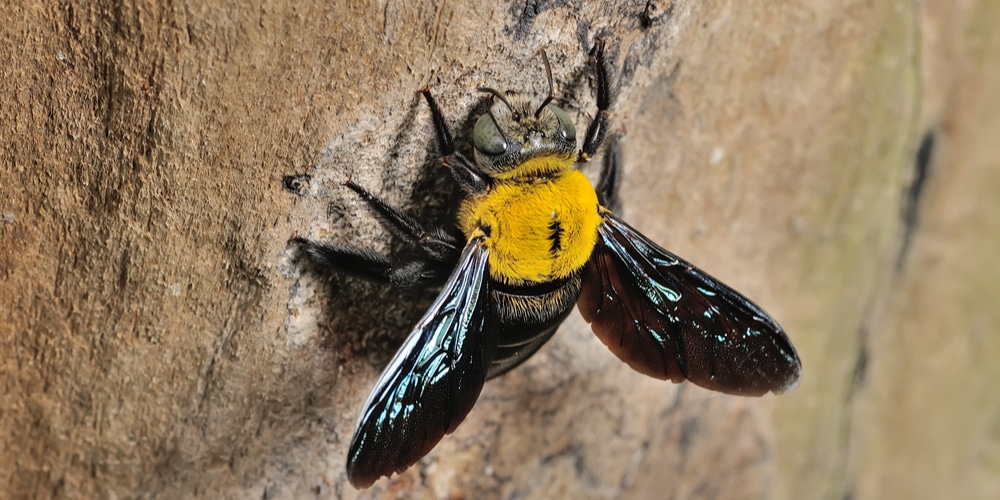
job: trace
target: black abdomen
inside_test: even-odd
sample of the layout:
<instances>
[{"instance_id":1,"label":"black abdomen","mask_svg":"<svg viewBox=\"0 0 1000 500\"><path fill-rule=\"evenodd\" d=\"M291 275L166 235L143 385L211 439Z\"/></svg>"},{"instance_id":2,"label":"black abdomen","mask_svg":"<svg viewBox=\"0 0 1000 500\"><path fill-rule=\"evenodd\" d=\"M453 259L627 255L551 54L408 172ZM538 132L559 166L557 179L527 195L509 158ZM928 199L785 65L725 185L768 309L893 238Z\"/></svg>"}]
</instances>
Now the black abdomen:
<instances>
[{"instance_id":1,"label":"black abdomen","mask_svg":"<svg viewBox=\"0 0 1000 500\"><path fill-rule=\"evenodd\" d=\"M523 286L511 286L491 281L490 290L494 305L494 316L498 326L498 347L493 361L489 369L487 378L491 378L504 374L530 357L552 336L573 308L581 292L582 284L579 272L575 272L567 278L553 282Z\"/></svg>"}]
</instances>

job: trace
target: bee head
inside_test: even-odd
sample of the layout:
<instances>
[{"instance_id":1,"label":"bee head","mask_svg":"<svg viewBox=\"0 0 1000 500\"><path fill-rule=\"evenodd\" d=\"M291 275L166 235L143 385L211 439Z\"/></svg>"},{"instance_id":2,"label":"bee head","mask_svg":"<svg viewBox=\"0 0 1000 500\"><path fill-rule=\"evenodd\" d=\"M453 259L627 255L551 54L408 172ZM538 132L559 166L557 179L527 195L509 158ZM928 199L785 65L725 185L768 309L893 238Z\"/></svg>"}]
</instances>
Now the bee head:
<instances>
[{"instance_id":1,"label":"bee head","mask_svg":"<svg viewBox=\"0 0 1000 500\"><path fill-rule=\"evenodd\" d=\"M512 170L534 158L552 156L569 159L576 153L576 130L574 124L567 113L553 104L553 81L550 66L546 55L543 50L541 54L545 66L549 89L548 95L538 104L529 97L509 92L505 94L491 88L482 88L478 90L491 94L490 110L478 118L473 131L476 164L485 173L492 175L501 175Z\"/></svg>"},{"instance_id":2,"label":"bee head","mask_svg":"<svg viewBox=\"0 0 1000 500\"><path fill-rule=\"evenodd\" d=\"M566 112L552 104L543 102L541 106L536 107L530 99L514 95L510 100L498 93L493 94L501 99L493 103L489 111L478 118L473 131L476 164L487 174L501 174L533 158L544 156L572 157L576 150L576 131L573 123Z\"/></svg>"}]
</instances>

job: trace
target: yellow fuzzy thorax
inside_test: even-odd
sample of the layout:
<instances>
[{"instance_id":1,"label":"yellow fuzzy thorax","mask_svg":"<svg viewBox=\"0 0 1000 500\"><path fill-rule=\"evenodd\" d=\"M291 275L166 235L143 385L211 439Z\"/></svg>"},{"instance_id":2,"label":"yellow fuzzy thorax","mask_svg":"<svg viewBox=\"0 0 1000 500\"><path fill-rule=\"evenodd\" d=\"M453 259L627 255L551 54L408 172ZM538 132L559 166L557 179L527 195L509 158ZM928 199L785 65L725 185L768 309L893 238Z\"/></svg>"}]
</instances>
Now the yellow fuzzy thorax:
<instances>
[{"instance_id":1,"label":"yellow fuzzy thorax","mask_svg":"<svg viewBox=\"0 0 1000 500\"><path fill-rule=\"evenodd\" d=\"M521 165L511 174L494 178L494 185L486 193L465 199L459 210L459 226L468 238L477 233L488 235L485 245L489 248L488 262L491 276L494 280L513 285L548 282L566 277L584 266L592 253L597 237L597 230L602 221L596 192L586 177L572 168L575 158L550 157L534 158Z\"/></svg>"}]
</instances>

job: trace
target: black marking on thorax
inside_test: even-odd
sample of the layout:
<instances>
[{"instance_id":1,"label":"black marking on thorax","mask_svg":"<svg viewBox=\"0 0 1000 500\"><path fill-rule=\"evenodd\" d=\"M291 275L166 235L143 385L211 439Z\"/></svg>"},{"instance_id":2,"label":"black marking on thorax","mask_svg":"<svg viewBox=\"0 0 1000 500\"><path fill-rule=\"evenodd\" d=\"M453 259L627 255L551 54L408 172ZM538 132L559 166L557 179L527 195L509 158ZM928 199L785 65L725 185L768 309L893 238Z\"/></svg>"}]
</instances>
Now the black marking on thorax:
<instances>
[{"instance_id":1,"label":"black marking on thorax","mask_svg":"<svg viewBox=\"0 0 1000 500\"><path fill-rule=\"evenodd\" d=\"M564 230L563 229L556 213L553 213L553 218L549 225L550 234L549 234L548 238L551 244L550 249L550 253L554 255L558 253L562 248L562 238Z\"/></svg>"}]
</instances>

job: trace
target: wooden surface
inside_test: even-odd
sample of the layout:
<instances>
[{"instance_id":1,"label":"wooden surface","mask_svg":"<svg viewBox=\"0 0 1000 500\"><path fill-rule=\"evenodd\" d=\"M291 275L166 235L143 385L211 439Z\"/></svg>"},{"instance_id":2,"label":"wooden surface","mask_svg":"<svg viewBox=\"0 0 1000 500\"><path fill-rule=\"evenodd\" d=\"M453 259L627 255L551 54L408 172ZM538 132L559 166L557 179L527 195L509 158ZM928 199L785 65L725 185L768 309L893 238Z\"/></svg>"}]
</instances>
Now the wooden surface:
<instances>
[{"instance_id":1,"label":"wooden surface","mask_svg":"<svg viewBox=\"0 0 1000 500\"><path fill-rule=\"evenodd\" d=\"M228 4L197 2L20 2L0 10L0 353L0 497L555 498L983 498L1000 498L1000 311L1000 142L1000 4L988 0L808 1L516 2L488 8L472 2L274 2ZM391 241L340 183L349 177L428 222L446 216L453 191L448 177L435 165L429 114L416 91L427 84L436 95L464 148L481 99L477 86L544 93L544 76L537 53L543 47L552 61L558 97L581 125L594 107L582 64L595 35L608 39L622 83L613 118L624 139L623 216L642 232L754 298L783 324L800 351L806 374L795 393L744 400L644 378L614 359L574 313L553 341L521 368L489 384L467 421L413 469L360 493L347 485L342 465L357 413L374 379L434 293L402 293L350 279L301 274L286 243L291 236L324 237L386 251ZM296 193L282 186L285 175L311 175Z\"/></svg>"}]
</instances>

